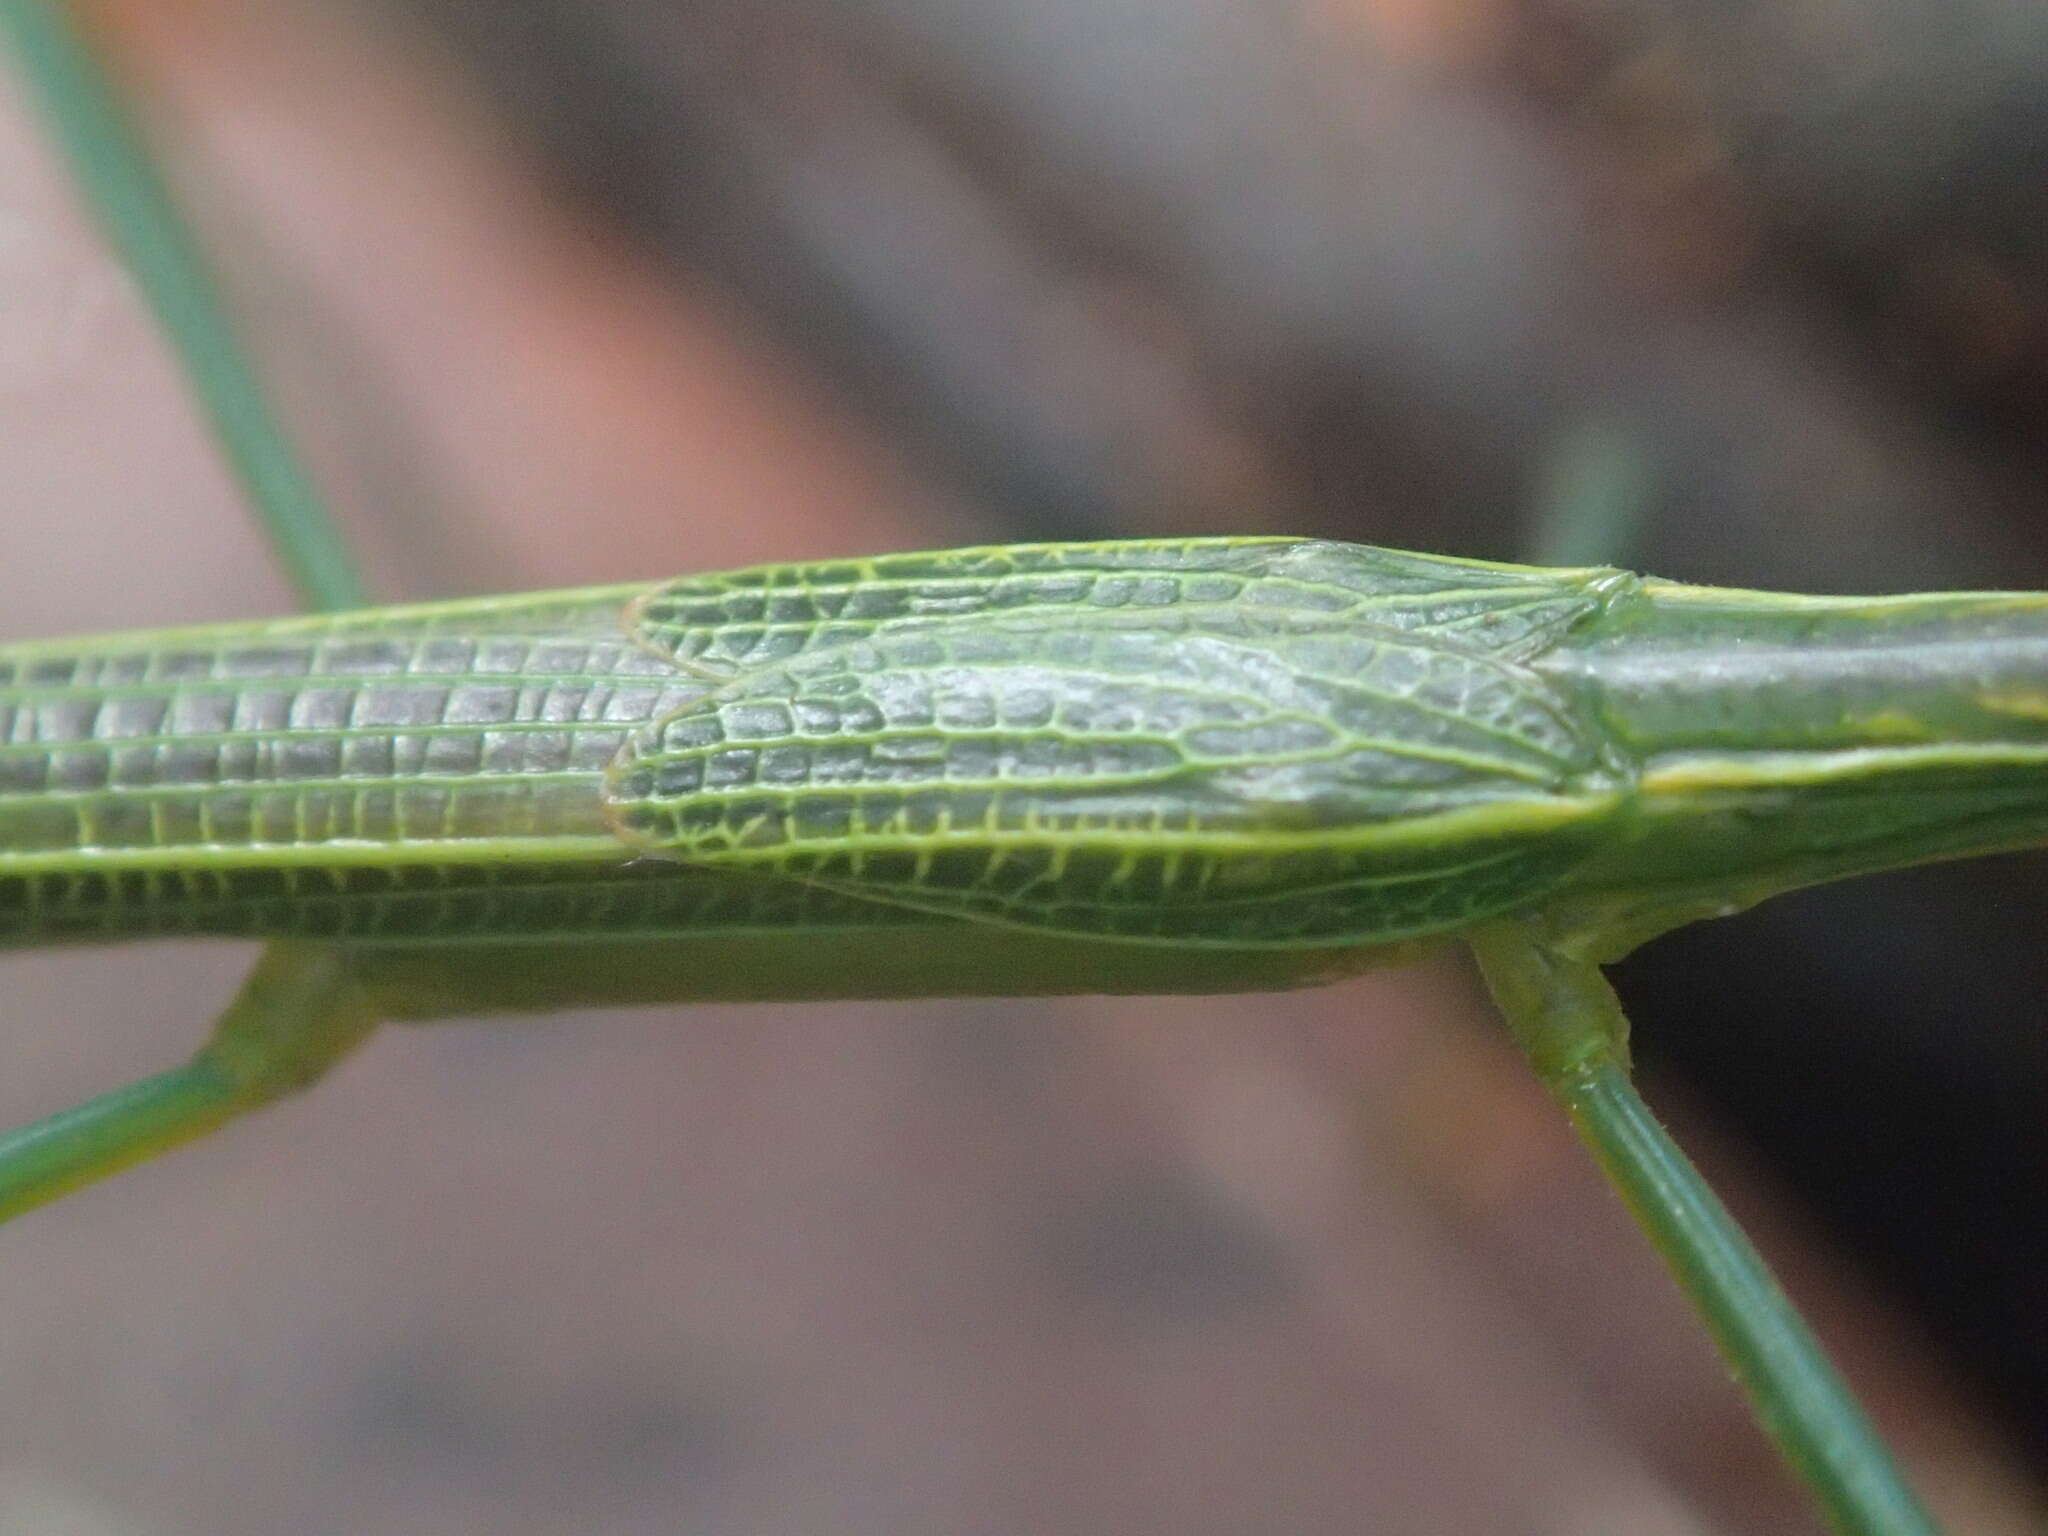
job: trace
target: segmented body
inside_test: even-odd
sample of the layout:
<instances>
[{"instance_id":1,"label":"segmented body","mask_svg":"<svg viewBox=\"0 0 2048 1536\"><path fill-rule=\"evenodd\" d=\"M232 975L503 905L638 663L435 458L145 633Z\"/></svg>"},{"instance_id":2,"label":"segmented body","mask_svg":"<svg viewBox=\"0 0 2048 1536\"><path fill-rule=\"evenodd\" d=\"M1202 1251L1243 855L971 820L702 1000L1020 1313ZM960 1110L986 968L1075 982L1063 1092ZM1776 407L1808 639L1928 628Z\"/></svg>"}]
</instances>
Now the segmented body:
<instances>
[{"instance_id":1,"label":"segmented body","mask_svg":"<svg viewBox=\"0 0 2048 1536\"><path fill-rule=\"evenodd\" d=\"M1569 696L1525 664L1604 603L1613 573L1531 571L1290 539L1005 548L775 567L671 583L0 648L0 942L192 932L431 942L566 935L997 923L1120 940L1245 945L1376 944L1443 930L1536 900L1572 866L1626 790L1626 778Z\"/></svg>"}]
</instances>

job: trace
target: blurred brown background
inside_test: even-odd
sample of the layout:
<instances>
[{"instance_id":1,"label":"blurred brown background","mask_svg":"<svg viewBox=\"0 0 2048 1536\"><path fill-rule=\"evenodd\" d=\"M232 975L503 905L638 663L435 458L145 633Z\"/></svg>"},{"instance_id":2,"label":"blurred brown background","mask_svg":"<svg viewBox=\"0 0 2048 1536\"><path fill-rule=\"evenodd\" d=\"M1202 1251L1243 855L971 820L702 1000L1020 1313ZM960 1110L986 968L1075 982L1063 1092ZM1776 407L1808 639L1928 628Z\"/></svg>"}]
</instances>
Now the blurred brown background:
<instances>
[{"instance_id":1,"label":"blurred brown background","mask_svg":"<svg viewBox=\"0 0 2048 1536\"><path fill-rule=\"evenodd\" d=\"M417 0L101 3L82 6L142 101L294 419L393 597L612 580L767 559L1008 538L1277 529L1505 557L1544 548L1698 580L1827 590L2048 584L2048 12L2034 0L1266 0ZM1450 963L1285 999L722 1009L392 1032L307 1099L9 1229L0 1253L0 1532L1803 1532L1814 1529L1658 1271ZM2048 1428L2048 1045L2042 861L2015 858L1814 893L1659 943L1622 971L1653 1093L1779 1259L1955 1530L2039 1530ZM287 605L151 334L0 75L0 635L243 616ZM183 1054L248 958L232 946L10 956L2 1121L24 1120Z\"/></svg>"}]
</instances>

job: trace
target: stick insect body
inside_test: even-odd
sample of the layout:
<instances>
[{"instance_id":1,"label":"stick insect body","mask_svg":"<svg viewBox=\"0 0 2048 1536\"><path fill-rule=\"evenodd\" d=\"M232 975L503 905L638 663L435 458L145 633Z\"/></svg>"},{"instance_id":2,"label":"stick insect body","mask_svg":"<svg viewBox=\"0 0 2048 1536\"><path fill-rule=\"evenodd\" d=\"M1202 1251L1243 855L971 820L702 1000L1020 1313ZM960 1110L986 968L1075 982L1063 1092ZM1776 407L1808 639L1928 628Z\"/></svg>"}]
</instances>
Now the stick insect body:
<instances>
[{"instance_id":1,"label":"stick insect body","mask_svg":"<svg viewBox=\"0 0 2048 1536\"><path fill-rule=\"evenodd\" d=\"M1606 568L1542 570L1291 538L1006 547L760 568L671 582L0 647L0 945L192 934L270 939L265 958L190 1063L0 1138L0 1217L40 1204L312 1082L381 1022L616 1002L1090 992L1208 992L1308 985L1466 937L1518 1040L1663 1250L1786 1453L1845 1531L1932 1530L1847 1393L1755 1254L1632 1093L1624 1021L1596 967L1667 928L1827 878L2048 840L2048 598L1993 593L1830 600L1677 586Z\"/></svg>"},{"instance_id":2,"label":"stick insect body","mask_svg":"<svg viewBox=\"0 0 2048 1536\"><path fill-rule=\"evenodd\" d=\"M607 1000L1257 988L1326 979L1498 919L1542 912L1553 941L1603 960L1678 922L1845 873L2032 842L2048 834L2048 601L2004 595L1835 600L1691 589L1606 570L1540 570L1282 538L1000 548L785 566L673 582L0 647L0 944L188 934L333 941L397 1016Z\"/></svg>"},{"instance_id":3,"label":"stick insect body","mask_svg":"<svg viewBox=\"0 0 2048 1536\"><path fill-rule=\"evenodd\" d=\"M63 1194L313 1082L382 1021L620 1001L1102 991L1199 992L1309 984L1464 936L1513 1034L1688 1293L1781 1452L1841 1532L1929 1536L1933 1523L1760 1258L1632 1088L1623 1015L1598 965L1663 929L1816 880L2048 839L2042 597L1966 596L1835 601L1689 589L1605 569L1542 571L1279 538L1028 547L770 568L654 586L359 612L364 589L113 86L65 6L0 0L0 24L80 182L178 350L197 399L306 601L325 617L0 647L0 947L185 933L267 937L265 956L191 1061L0 1138L0 1220Z\"/></svg>"}]
</instances>

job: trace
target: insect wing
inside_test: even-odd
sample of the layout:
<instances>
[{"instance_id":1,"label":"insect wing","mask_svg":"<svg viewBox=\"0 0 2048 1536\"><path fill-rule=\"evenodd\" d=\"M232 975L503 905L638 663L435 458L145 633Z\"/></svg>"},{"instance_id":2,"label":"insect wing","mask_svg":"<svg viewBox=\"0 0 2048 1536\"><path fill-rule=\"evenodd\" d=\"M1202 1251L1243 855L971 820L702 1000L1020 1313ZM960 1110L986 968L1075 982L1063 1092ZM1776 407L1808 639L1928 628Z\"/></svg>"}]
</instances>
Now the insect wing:
<instances>
[{"instance_id":1,"label":"insect wing","mask_svg":"<svg viewBox=\"0 0 2048 1536\"><path fill-rule=\"evenodd\" d=\"M607 814L629 842L693 863L732 865L945 913L1093 936L1238 944L1377 942L1443 930L1535 900L1575 863L1619 792L1591 737L1549 685L1522 666L1438 636L1292 616L1267 629L1185 615L1070 615L1062 625L978 619L904 627L749 672L632 738L607 777Z\"/></svg>"}]
</instances>

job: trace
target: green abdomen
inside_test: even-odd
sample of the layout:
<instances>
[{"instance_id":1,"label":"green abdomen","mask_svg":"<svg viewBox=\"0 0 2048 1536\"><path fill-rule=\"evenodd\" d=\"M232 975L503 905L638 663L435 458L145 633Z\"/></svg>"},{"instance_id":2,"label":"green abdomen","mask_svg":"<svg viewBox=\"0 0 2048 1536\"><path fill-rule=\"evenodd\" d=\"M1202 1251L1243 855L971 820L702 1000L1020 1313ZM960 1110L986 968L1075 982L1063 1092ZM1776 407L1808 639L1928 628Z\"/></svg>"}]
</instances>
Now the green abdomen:
<instances>
[{"instance_id":1,"label":"green abdomen","mask_svg":"<svg viewBox=\"0 0 2048 1536\"><path fill-rule=\"evenodd\" d=\"M632 644L621 622L622 593L487 604L0 647L0 943L171 932L251 933L475 928L531 919L530 885L567 899L575 864L627 861L598 814L601 773L631 730L677 707L702 687Z\"/></svg>"}]
</instances>

